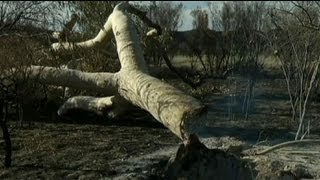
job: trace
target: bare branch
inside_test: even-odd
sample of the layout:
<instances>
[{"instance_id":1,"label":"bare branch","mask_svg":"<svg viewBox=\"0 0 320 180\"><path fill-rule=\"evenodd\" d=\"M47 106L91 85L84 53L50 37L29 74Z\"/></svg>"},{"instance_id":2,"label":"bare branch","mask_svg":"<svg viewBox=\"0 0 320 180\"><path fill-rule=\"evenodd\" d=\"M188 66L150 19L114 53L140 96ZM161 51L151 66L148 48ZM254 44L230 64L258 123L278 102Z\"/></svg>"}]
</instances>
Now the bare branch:
<instances>
[{"instance_id":1,"label":"bare branch","mask_svg":"<svg viewBox=\"0 0 320 180\"><path fill-rule=\"evenodd\" d=\"M320 143L320 140L314 139L304 139L306 140L290 141L278 144L262 151L255 153L255 155L263 155L278 149L289 146L299 144L305 144L316 143Z\"/></svg>"},{"instance_id":2,"label":"bare branch","mask_svg":"<svg viewBox=\"0 0 320 180\"><path fill-rule=\"evenodd\" d=\"M59 40L59 42L65 42L67 40L67 36L69 35L76 23L79 18L78 15L74 14L72 14L71 19L70 21L66 23L64 29L63 28L62 32L55 32L53 33L53 37Z\"/></svg>"},{"instance_id":3,"label":"bare branch","mask_svg":"<svg viewBox=\"0 0 320 180\"><path fill-rule=\"evenodd\" d=\"M320 28L318 26L313 23L313 19L312 19L310 14L304 7L299 4L294 2L295 1L291 1L296 7L300 9L307 15L309 22L309 23L311 26L312 27L318 27L317 29L318 29Z\"/></svg>"},{"instance_id":4,"label":"bare branch","mask_svg":"<svg viewBox=\"0 0 320 180\"><path fill-rule=\"evenodd\" d=\"M102 72L98 73L92 73L84 72L76 70L68 69L63 69L50 67L34 66L30 67L31 74L31 78L39 78L39 81L43 83L61 86L72 87L72 88L92 90L96 92L102 92L108 95L113 95L117 93L116 87L116 83L115 74L111 73L106 73Z\"/></svg>"},{"instance_id":5,"label":"bare branch","mask_svg":"<svg viewBox=\"0 0 320 180\"><path fill-rule=\"evenodd\" d=\"M68 99L59 109L57 113L60 116L64 115L68 110L73 109L80 109L88 111L95 112L96 114L103 115L103 112L112 107L113 103L112 102L112 98L115 96L108 97L104 97L100 98L89 96L76 96Z\"/></svg>"},{"instance_id":6,"label":"bare branch","mask_svg":"<svg viewBox=\"0 0 320 180\"><path fill-rule=\"evenodd\" d=\"M156 32L157 30L157 35L161 35L162 34L162 30L160 26L159 25L154 23L146 16L147 12L140 11L140 10L130 5L128 7L128 11L133 14L137 16L145 23L150 27L155 28ZM151 34L151 31L150 32Z\"/></svg>"}]
</instances>

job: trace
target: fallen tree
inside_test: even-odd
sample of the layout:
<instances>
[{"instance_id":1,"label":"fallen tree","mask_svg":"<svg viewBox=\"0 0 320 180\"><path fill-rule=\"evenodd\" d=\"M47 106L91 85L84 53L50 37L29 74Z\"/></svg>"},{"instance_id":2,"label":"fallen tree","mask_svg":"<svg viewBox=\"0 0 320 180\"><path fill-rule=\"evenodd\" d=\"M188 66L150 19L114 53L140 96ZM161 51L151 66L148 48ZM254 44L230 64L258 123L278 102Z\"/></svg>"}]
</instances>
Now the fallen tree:
<instances>
[{"instance_id":1,"label":"fallen tree","mask_svg":"<svg viewBox=\"0 0 320 180\"><path fill-rule=\"evenodd\" d=\"M157 28L150 31L147 35L152 36L156 34L161 33L161 29L148 20L145 15L127 3L120 3L113 10L103 27L95 38L82 42L75 43L65 42L61 42L52 44L52 49L56 51L64 50L71 51L78 49L98 48L107 43L114 37L116 41L118 55L121 65L121 69L116 73L104 73L106 72L91 73L70 69L65 69L49 67L31 66L32 76L39 78L40 82L50 84L75 88L85 89L102 92L109 97L100 97L80 96L72 97L65 102L59 109L58 114L62 115L70 109L76 108L91 111L102 114L106 113L112 117L118 116L126 110L131 105L137 106L147 111L157 120L168 128L181 139L185 141L191 133L196 132L197 126L201 124L200 121L206 117L206 108L201 102L170 85L148 74L148 69L143 56L143 51L140 45L140 41L134 25L130 18L129 13L135 14L148 24Z\"/></svg>"},{"instance_id":2,"label":"fallen tree","mask_svg":"<svg viewBox=\"0 0 320 180\"><path fill-rule=\"evenodd\" d=\"M133 105L141 108L147 111L157 120L169 129L184 142L180 147L174 159L167 164L169 168L165 176L169 179L174 179L177 177L187 177L193 179L209 179L213 176L230 178L239 177L246 179L250 177L249 169L242 164L240 160L223 151L212 151L206 148L198 139L198 130L202 126L207 114L206 106L198 100L168 84L163 81L149 75L147 66L144 59L140 41L134 25L128 13L131 13L136 15L150 26L156 28L150 31L146 36L153 36L161 33L161 29L146 18L145 14L126 3L121 3L116 6L102 29L95 38L82 42L77 43L61 42L52 44L52 49L56 51L64 50L71 51L83 48L83 49L99 47L104 44L110 41L114 35L117 47L117 51L121 67L120 71L113 73L102 72L90 73L72 69L35 66L31 66L31 76L43 83L102 92L108 97L75 96L68 99L58 110L58 115L63 115L69 110L76 108L94 112L100 114L107 114L111 117L116 117L122 114ZM212 174L202 170L215 167ZM197 163L194 163L193 159L197 159ZM184 169L185 165L191 169ZM169 169L175 169L172 173ZM227 174L233 174L230 176L224 176ZM58 33L57 37L61 37Z\"/></svg>"},{"instance_id":3,"label":"fallen tree","mask_svg":"<svg viewBox=\"0 0 320 180\"><path fill-rule=\"evenodd\" d=\"M150 36L156 35L161 32L159 28L146 19L144 14L136 10L127 3L121 3L114 8L103 28L95 38L82 42L77 43L61 42L52 44L52 49L56 51L71 51L82 48L84 49L100 47L104 44L109 42L114 36L117 44L117 50L121 66L120 71L115 73L100 72L90 73L72 69L37 66L30 66L31 77L38 80L43 83L74 88L90 90L103 93L106 97L79 96L71 97L62 105L58 111L58 115L63 115L69 110L76 108L94 112L98 114L106 114L111 117L116 117L121 115L133 106L137 106L149 112L152 116L178 136L184 143L179 148L175 156L169 161L166 171L164 172L166 179L211 179L214 177L217 179L254 179L254 174L243 160L222 150L214 149L209 149L199 141L198 136L202 137L198 130L205 124L201 121L206 119L206 108L201 102L177 89L158 79L149 75L147 66L144 59L138 35L132 21L129 17L129 13L137 15L150 26L155 28L147 34ZM282 145L256 154L262 155L284 146ZM243 147L234 146L235 151L243 150ZM65 37L55 34L59 38L66 39Z\"/></svg>"}]
</instances>

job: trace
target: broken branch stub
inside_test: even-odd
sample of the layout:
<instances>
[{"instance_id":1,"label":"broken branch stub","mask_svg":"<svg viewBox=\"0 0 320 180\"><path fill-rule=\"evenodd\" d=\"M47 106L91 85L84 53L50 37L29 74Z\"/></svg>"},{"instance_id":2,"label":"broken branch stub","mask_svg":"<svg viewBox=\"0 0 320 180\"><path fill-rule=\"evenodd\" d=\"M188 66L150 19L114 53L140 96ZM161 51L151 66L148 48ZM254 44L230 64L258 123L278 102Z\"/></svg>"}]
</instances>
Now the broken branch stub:
<instances>
[{"instance_id":1,"label":"broken branch stub","mask_svg":"<svg viewBox=\"0 0 320 180\"><path fill-rule=\"evenodd\" d=\"M103 84L97 82L96 84L99 88L104 85L113 87L104 87L112 90L115 88L117 92L112 91L113 95L119 95L129 102L149 112L157 120L168 128L182 140L187 140L190 133L196 133L197 126L201 124L200 120L206 119L206 108L201 102L168 84L148 74L148 70L144 58L140 40L135 27L127 11L130 12L130 5L127 3L121 3L116 6L102 29L95 38L83 42L75 43L61 42L63 43L54 43L51 47L55 50L73 50L78 47L83 48L92 48L110 41L113 34L116 40L118 56L121 64L121 70L115 74L107 73L99 73L99 79L105 77L107 82ZM92 80L90 74L82 73L77 75L83 77L76 79L85 84ZM95 103L94 106L87 106L91 108L98 109L99 103ZM74 75L71 73L65 73L65 79ZM92 98L88 98L91 102L95 102ZM51 80L57 84L57 80ZM86 85L81 88L89 88ZM64 86L67 84L62 82ZM100 103L104 105L105 103Z\"/></svg>"}]
</instances>

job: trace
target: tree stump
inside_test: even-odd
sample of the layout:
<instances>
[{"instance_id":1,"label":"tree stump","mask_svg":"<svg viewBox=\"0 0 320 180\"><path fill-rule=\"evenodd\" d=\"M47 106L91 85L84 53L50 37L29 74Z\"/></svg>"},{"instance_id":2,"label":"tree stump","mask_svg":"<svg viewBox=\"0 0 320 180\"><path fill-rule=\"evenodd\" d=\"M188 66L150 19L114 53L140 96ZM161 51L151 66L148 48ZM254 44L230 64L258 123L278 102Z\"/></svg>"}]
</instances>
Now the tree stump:
<instances>
[{"instance_id":1,"label":"tree stump","mask_svg":"<svg viewBox=\"0 0 320 180\"><path fill-rule=\"evenodd\" d=\"M181 144L178 150L176 155L169 162L167 168L165 172L165 179L175 179L194 180L194 179L201 180L213 180L211 179L219 180L217 179L226 180L246 180L253 179L253 174L252 176L251 170L248 164L242 160L231 154L217 149L208 149L205 145L201 143L196 135L191 134L186 145Z\"/></svg>"}]
</instances>

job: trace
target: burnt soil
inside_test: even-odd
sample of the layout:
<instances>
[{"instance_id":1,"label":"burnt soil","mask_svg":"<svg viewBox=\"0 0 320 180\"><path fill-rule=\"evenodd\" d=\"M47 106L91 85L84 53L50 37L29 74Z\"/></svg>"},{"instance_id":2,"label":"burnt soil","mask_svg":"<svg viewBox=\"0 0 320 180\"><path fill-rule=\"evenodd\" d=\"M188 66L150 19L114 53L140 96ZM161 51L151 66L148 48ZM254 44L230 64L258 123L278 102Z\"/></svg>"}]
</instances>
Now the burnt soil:
<instances>
[{"instance_id":1,"label":"burnt soil","mask_svg":"<svg viewBox=\"0 0 320 180\"><path fill-rule=\"evenodd\" d=\"M0 179L163 179L163 173L167 165L169 158L175 154L181 142L173 133L151 118L133 119L127 118L119 120L111 120L77 112L69 118L50 120L47 116L36 121L30 120L23 123L22 128L17 121L11 120L9 126L13 148L12 167L4 168L2 164L4 157L4 142L0 139ZM240 147L244 149L262 149L278 143L293 140L296 126L288 127L287 123L290 118L290 108L286 94L285 87L279 87L279 80L272 80L257 82L254 99L254 107L250 113L249 119L245 120L239 109L242 101L241 90L236 99L239 105L234 105L230 114L228 95L223 92L225 85L220 82L208 81L197 92L186 90L186 92L196 96L201 93L205 95L197 97L209 106L207 127L203 129L206 135L203 140L207 147L228 150L232 147ZM282 149L263 156L247 156L252 163L252 169L256 171L255 175L266 176L271 173L270 177L292 167L302 166L308 169L307 175L311 178L320 178L320 171L318 159L320 159L320 145L292 147ZM311 120L312 125L311 134L306 138L319 138L320 134L319 127L320 116L318 112L319 103L314 102L310 107L306 118ZM218 85L222 92L215 92L212 87ZM180 84L178 88L182 89L186 86ZM171 82L172 84L176 84L175 80ZM264 172L258 175L258 171Z\"/></svg>"}]
</instances>

